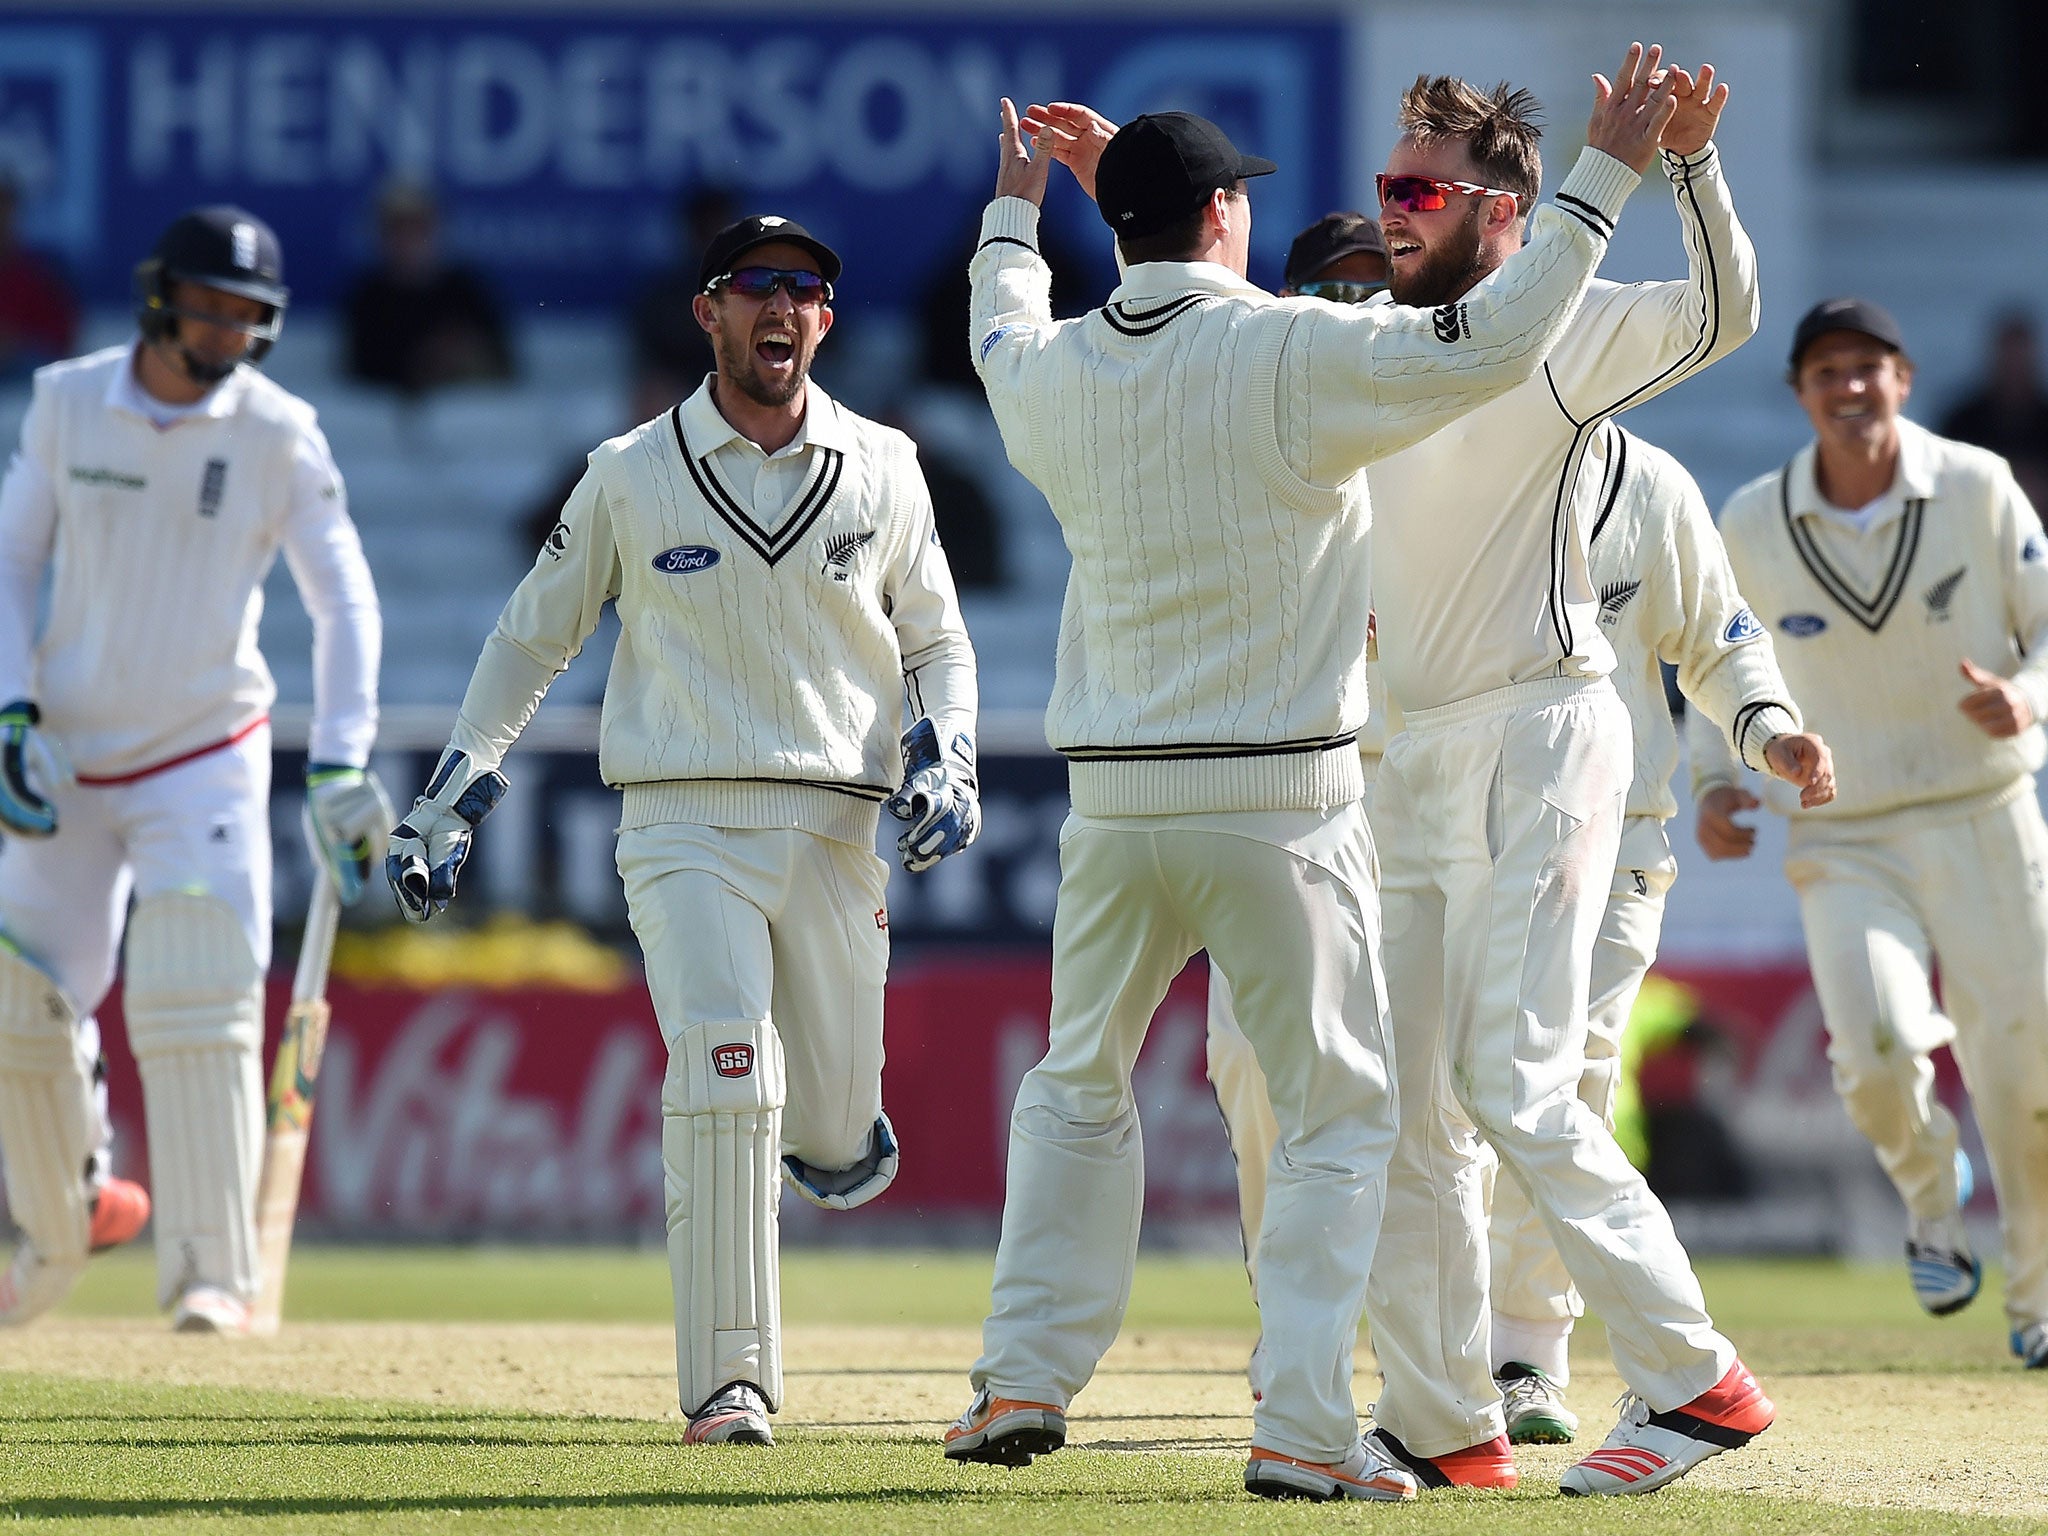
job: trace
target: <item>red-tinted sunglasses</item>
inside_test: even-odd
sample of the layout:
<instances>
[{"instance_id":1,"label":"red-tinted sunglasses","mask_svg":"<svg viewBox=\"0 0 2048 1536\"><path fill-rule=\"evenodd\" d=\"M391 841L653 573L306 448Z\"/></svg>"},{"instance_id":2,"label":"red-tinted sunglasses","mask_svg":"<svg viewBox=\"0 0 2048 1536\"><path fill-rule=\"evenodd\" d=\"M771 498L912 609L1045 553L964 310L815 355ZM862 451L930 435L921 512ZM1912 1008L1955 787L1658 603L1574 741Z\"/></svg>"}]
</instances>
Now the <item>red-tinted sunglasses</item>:
<instances>
[{"instance_id":1,"label":"red-tinted sunglasses","mask_svg":"<svg viewBox=\"0 0 2048 1536\"><path fill-rule=\"evenodd\" d=\"M779 269L762 266L751 266L737 269L712 279L706 288L707 293L725 285L734 293L750 299L767 299L779 286L788 292L793 302L799 305L829 303L833 295L832 285L818 273L800 270Z\"/></svg>"},{"instance_id":2,"label":"red-tinted sunglasses","mask_svg":"<svg viewBox=\"0 0 2048 1536\"><path fill-rule=\"evenodd\" d=\"M1395 175L1379 174L1376 179L1381 206L1395 205L1408 212L1438 211L1444 208L1451 194L1513 197L1520 206L1521 196L1512 192L1465 181L1443 180L1416 175Z\"/></svg>"}]
</instances>

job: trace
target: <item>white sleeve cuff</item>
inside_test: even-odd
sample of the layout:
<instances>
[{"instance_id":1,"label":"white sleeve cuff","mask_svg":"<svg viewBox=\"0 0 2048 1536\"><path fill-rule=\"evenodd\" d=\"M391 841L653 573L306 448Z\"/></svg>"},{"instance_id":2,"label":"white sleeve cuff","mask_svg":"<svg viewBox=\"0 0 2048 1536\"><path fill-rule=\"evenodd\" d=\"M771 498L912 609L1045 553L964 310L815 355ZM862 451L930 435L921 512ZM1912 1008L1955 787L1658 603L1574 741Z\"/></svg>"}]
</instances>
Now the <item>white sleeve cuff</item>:
<instances>
[{"instance_id":1,"label":"white sleeve cuff","mask_svg":"<svg viewBox=\"0 0 2048 1536\"><path fill-rule=\"evenodd\" d=\"M1025 199L1014 197L999 197L990 202L985 210L978 249L993 243L1021 245L1036 253L1038 248L1039 207Z\"/></svg>"},{"instance_id":2,"label":"white sleeve cuff","mask_svg":"<svg viewBox=\"0 0 2048 1536\"><path fill-rule=\"evenodd\" d=\"M1626 164L1605 152L1588 146L1582 152L1576 164L1557 192L1555 200L1567 209L1576 212L1590 211L1606 222L1606 234L1611 234L1622 207L1642 178Z\"/></svg>"},{"instance_id":3,"label":"white sleeve cuff","mask_svg":"<svg viewBox=\"0 0 2048 1536\"><path fill-rule=\"evenodd\" d=\"M1780 735L1795 734L1801 729L1801 722L1790 709L1781 704L1771 703L1753 708L1741 728L1738 750L1745 765L1759 771L1768 771L1764 752L1771 740Z\"/></svg>"}]
</instances>

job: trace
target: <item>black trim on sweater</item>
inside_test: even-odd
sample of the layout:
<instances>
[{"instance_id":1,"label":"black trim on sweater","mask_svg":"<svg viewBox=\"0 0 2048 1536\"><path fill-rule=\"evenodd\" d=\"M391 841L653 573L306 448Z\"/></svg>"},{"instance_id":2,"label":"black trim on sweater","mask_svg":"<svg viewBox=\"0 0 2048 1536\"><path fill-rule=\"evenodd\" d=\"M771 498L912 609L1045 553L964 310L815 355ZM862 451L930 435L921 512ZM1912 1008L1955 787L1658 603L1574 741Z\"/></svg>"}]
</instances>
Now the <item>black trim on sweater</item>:
<instances>
[{"instance_id":1,"label":"black trim on sweater","mask_svg":"<svg viewBox=\"0 0 2048 1536\"><path fill-rule=\"evenodd\" d=\"M1877 593L1867 599L1831 564L1803 520L1794 514L1790 502L1791 464L1787 465L1780 473L1780 511L1795 552L1814 579L1840 607L1872 634L1880 631L1905 593L1909 573L1920 539L1927 499L1909 498L1896 537L1891 560Z\"/></svg>"},{"instance_id":2,"label":"black trim on sweater","mask_svg":"<svg viewBox=\"0 0 2048 1536\"><path fill-rule=\"evenodd\" d=\"M1259 744L1213 743L1184 743L1137 747L1075 746L1054 748L1071 761L1129 761L1200 760L1318 753L1356 746L1357 732L1351 732L1337 737Z\"/></svg>"}]
</instances>

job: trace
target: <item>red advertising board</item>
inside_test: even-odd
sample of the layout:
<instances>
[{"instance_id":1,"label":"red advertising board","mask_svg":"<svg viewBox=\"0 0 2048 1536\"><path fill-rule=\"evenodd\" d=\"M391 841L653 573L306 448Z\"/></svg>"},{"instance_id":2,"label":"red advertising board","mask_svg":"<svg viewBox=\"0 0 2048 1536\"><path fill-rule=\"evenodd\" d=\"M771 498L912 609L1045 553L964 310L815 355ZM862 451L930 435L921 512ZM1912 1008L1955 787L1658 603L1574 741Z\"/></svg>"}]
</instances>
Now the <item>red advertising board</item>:
<instances>
[{"instance_id":1,"label":"red advertising board","mask_svg":"<svg viewBox=\"0 0 2048 1536\"><path fill-rule=\"evenodd\" d=\"M557 989L416 991L335 983L334 1022L321 1075L303 1215L308 1231L364 1237L488 1236L537 1240L658 1235L662 1229L659 1096L665 1058L647 994L638 984L601 994ZM889 992L886 1100L905 1152L897 1185L870 1209L902 1220L989 1219L1000 1208L1009 1110L1017 1081L1044 1050L1050 994L1049 962L1041 955L948 955L898 964ZM1811 985L1803 968L1678 971L1729 1044L1737 1137L1826 1150L1856 1146L1834 1103ZM1180 977L1155 1021L1134 1079L1147 1147L1148 1210L1154 1217L1228 1220L1234 1211L1233 1167L1203 1067L1204 972L1199 962ZM139 1089L114 1007L105 1012L121 1171L146 1178ZM281 986L271 997L272 1043L287 1000Z\"/></svg>"}]
</instances>

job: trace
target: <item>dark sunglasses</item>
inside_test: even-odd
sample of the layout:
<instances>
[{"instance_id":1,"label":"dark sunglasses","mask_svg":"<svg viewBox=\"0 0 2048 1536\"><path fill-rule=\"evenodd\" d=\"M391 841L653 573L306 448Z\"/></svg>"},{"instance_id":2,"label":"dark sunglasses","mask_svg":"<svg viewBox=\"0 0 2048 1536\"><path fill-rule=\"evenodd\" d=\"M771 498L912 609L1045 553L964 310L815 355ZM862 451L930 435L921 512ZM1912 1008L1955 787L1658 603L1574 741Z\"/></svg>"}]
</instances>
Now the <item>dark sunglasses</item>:
<instances>
[{"instance_id":1,"label":"dark sunglasses","mask_svg":"<svg viewBox=\"0 0 2048 1536\"><path fill-rule=\"evenodd\" d=\"M1518 194L1465 181L1443 180L1416 175L1395 175L1379 174L1376 179L1379 198L1383 207L1391 205L1412 213L1442 210L1450 195L1508 196L1515 199L1519 208L1522 200Z\"/></svg>"},{"instance_id":2,"label":"dark sunglasses","mask_svg":"<svg viewBox=\"0 0 2048 1536\"><path fill-rule=\"evenodd\" d=\"M1354 304L1361 303L1388 288L1386 281L1373 281L1330 279L1308 281L1297 285L1294 291L1298 294L1341 304Z\"/></svg>"},{"instance_id":3,"label":"dark sunglasses","mask_svg":"<svg viewBox=\"0 0 2048 1536\"><path fill-rule=\"evenodd\" d=\"M712 279L706 287L707 293L726 286L734 293L750 299L767 299L779 288L783 288L797 305L830 303L833 296L832 285L816 272L754 266L740 268Z\"/></svg>"}]
</instances>

